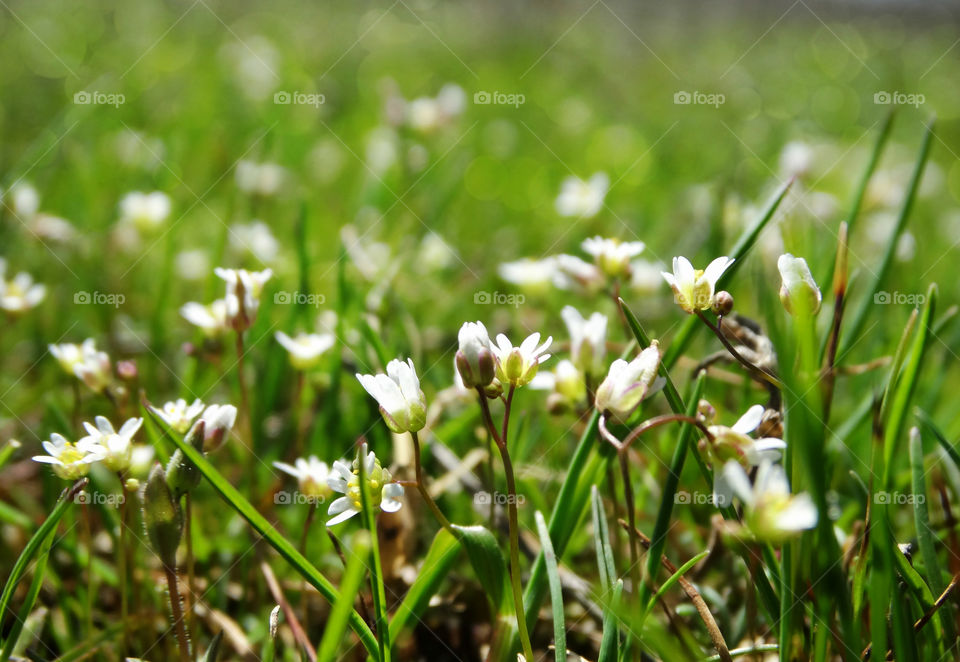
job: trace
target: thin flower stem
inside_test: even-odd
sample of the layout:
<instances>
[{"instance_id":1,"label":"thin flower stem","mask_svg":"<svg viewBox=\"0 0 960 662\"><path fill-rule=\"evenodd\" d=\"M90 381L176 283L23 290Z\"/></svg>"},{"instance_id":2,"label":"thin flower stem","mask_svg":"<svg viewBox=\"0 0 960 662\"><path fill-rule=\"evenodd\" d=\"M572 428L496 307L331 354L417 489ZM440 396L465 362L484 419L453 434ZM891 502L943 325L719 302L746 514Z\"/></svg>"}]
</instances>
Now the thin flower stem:
<instances>
[{"instance_id":1,"label":"thin flower stem","mask_svg":"<svg viewBox=\"0 0 960 662\"><path fill-rule=\"evenodd\" d=\"M422 473L421 456L421 449L417 432L410 431L414 447L415 470L417 487L423 499L432 512L434 516L443 527L455 537L459 538L458 532L453 527L449 521L444 515L430 494L425 484Z\"/></svg>"},{"instance_id":2,"label":"thin flower stem","mask_svg":"<svg viewBox=\"0 0 960 662\"><path fill-rule=\"evenodd\" d=\"M617 453L622 476L624 497L629 531L635 530L635 509L633 489L630 477L628 456L629 448L624 445ZM628 535L630 556L630 575L634 593L640 590L640 566L638 542L635 536Z\"/></svg>"},{"instance_id":3,"label":"thin flower stem","mask_svg":"<svg viewBox=\"0 0 960 662\"><path fill-rule=\"evenodd\" d=\"M712 331L731 355L752 374L767 382L779 390L783 390L783 384L777 377L768 371L751 363L738 352L724 335L720 328L709 320L700 310L695 313Z\"/></svg>"},{"instance_id":4,"label":"thin flower stem","mask_svg":"<svg viewBox=\"0 0 960 662\"><path fill-rule=\"evenodd\" d=\"M246 422L247 430L251 431L251 420L249 406L249 394L245 376L244 365L244 361L245 351L243 337L243 331L237 329L236 336L237 370L237 377L239 386L241 393L241 404L244 418Z\"/></svg>"},{"instance_id":5,"label":"thin flower stem","mask_svg":"<svg viewBox=\"0 0 960 662\"><path fill-rule=\"evenodd\" d=\"M508 493L508 515L510 554L510 573L514 604L517 616L518 631L524 656L528 660L534 660L531 644L524 615L523 590L521 586L519 544L519 522L517 506L517 492L513 468L506 443L513 398L516 386L511 385L506 398L502 432L498 434L492 420L488 404L482 390L478 389L480 401L486 423L497 444L504 467Z\"/></svg>"},{"instance_id":6,"label":"thin flower stem","mask_svg":"<svg viewBox=\"0 0 960 662\"><path fill-rule=\"evenodd\" d=\"M668 414L649 419L632 430L622 443L624 451L639 437L650 430L665 424L674 422L687 423L695 426L702 431L711 443L714 439L713 435L701 420L689 416L677 414Z\"/></svg>"},{"instance_id":7,"label":"thin flower stem","mask_svg":"<svg viewBox=\"0 0 960 662\"><path fill-rule=\"evenodd\" d=\"M368 478L365 470L366 458L362 450L358 461L362 511L362 516L371 537L371 552L372 566L370 570L371 589L373 596L376 624L375 633L379 645L381 662L391 662L391 649L388 612L380 553L376 519L368 486Z\"/></svg>"},{"instance_id":8,"label":"thin flower stem","mask_svg":"<svg viewBox=\"0 0 960 662\"><path fill-rule=\"evenodd\" d=\"M186 545L187 589L184 599L187 615L189 632L196 633L196 620L193 602L193 597L197 595L195 581L195 560L193 547L192 526L192 500L190 492L186 492L185 499L184 518L185 522L184 533Z\"/></svg>"},{"instance_id":9,"label":"thin flower stem","mask_svg":"<svg viewBox=\"0 0 960 662\"><path fill-rule=\"evenodd\" d=\"M126 531L127 509L124 479L121 472L117 472L117 477L120 484L121 496L120 505L120 525L117 550L118 578L118 584L121 600L121 620L122 624L121 637L121 656L127 655L128 641L127 622L129 613L127 584L126 541Z\"/></svg>"},{"instance_id":10,"label":"thin flower stem","mask_svg":"<svg viewBox=\"0 0 960 662\"><path fill-rule=\"evenodd\" d=\"M189 640L184 623L184 617L179 594L177 573L175 569L163 563L163 565L168 585L168 589L171 607L172 617L177 638L180 662L191 662L191 657Z\"/></svg>"}]
</instances>

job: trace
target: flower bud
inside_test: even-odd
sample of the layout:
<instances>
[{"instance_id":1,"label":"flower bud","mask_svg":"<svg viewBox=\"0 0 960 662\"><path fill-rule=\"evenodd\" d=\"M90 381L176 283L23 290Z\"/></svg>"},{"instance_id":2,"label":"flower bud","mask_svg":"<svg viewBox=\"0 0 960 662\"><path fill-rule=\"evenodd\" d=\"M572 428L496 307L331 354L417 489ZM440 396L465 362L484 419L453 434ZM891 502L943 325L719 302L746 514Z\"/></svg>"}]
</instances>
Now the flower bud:
<instances>
[{"instance_id":1,"label":"flower bud","mask_svg":"<svg viewBox=\"0 0 960 662\"><path fill-rule=\"evenodd\" d=\"M712 308L714 313L720 316L724 316L728 315L732 312L734 305L734 300L731 294L726 291L720 291L715 294Z\"/></svg>"},{"instance_id":2,"label":"flower bud","mask_svg":"<svg viewBox=\"0 0 960 662\"><path fill-rule=\"evenodd\" d=\"M184 524L183 515L179 504L174 498L167 483L164 469L158 463L152 470L141 495L144 522L150 544L165 566L173 568L176 564L176 552L182 537Z\"/></svg>"},{"instance_id":3,"label":"flower bud","mask_svg":"<svg viewBox=\"0 0 960 662\"><path fill-rule=\"evenodd\" d=\"M466 388L483 387L488 385L494 380L496 364L490 348L491 344L487 331L481 322L466 322L461 328L458 334L459 346L455 359L457 369Z\"/></svg>"},{"instance_id":4,"label":"flower bud","mask_svg":"<svg viewBox=\"0 0 960 662\"><path fill-rule=\"evenodd\" d=\"M501 382L495 378L492 382L484 387L484 395L489 399L494 400L500 397L503 392L503 387Z\"/></svg>"},{"instance_id":5,"label":"flower bud","mask_svg":"<svg viewBox=\"0 0 960 662\"><path fill-rule=\"evenodd\" d=\"M599 411L608 412L620 420L625 420L645 397L662 387L663 379L657 377L660 360L659 343L655 340L631 362L618 359L611 364L608 374L597 390L595 404Z\"/></svg>"},{"instance_id":6,"label":"flower bud","mask_svg":"<svg viewBox=\"0 0 960 662\"><path fill-rule=\"evenodd\" d=\"M788 253L780 256L777 265L782 279L782 283L779 294L781 301L788 313L795 316L815 315L820 309L822 298L821 292L813 278L805 260L794 256Z\"/></svg>"},{"instance_id":7,"label":"flower bud","mask_svg":"<svg viewBox=\"0 0 960 662\"><path fill-rule=\"evenodd\" d=\"M201 475L196 465L185 456L181 450L177 449L171 457L166 469L167 483L172 491L174 498L178 499L199 485L201 479ZM204 445L205 435L205 422L201 419L195 423L185 437L185 441L201 453Z\"/></svg>"},{"instance_id":8,"label":"flower bud","mask_svg":"<svg viewBox=\"0 0 960 662\"><path fill-rule=\"evenodd\" d=\"M226 436L233 428L237 414L237 408L231 405L209 405L200 418L205 424L205 438L203 451L207 453L217 450L223 443Z\"/></svg>"}]
</instances>

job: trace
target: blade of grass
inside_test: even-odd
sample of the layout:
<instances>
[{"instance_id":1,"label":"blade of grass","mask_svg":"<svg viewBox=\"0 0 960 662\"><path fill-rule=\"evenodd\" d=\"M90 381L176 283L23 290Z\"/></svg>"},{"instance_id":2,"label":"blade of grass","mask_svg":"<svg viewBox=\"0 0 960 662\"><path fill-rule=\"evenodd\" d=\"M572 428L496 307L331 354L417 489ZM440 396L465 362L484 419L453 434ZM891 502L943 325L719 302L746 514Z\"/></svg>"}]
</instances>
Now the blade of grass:
<instances>
[{"instance_id":1,"label":"blade of grass","mask_svg":"<svg viewBox=\"0 0 960 662\"><path fill-rule=\"evenodd\" d=\"M914 506L914 517L921 557L927 572L927 582L931 590L937 593L942 592L946 585L943 581L943 575L937 558L934 534L930 526L929 517L926 501L926 491L922 444L920 430L915 427L910 430L909 448L912 471L912 487Z\"/></svg>"},{"instance_id":2,"label":"blade of grass","mask_svg":"<svg viewBox=\"0 0 960 662\"><path fill-rule=\"evenodd\" d=\"M551 600L554 629L554 649L556 662L566 662L567 657L566 646L566 634L563 599L557 560L550 539L545 520L539 509L535 514L539 538L543 549L547 570Z\"/></svg>"},{"instance_id":3,"label":"blade of grass","mask_svg":"<svg viewBox=\"0 0 960 662\"><path fill-rule=\"evenodd\" d=\"M695 565L709 554L709 550L705 550L692 558L678 568L660 587L656 592L648 601L645 608L645 613L649 613L653 608L657 600L661 598L673 585Z\"/></svg>"},{"instance_id":4,"label":"blade of grass","mask_svg":"<svg viewBox=\"0 0 960 662\"><path fill-rule=\"evenodd\" d=\"M39 594L42 585L50 550L55 536L51 533L43 541L34 569L33 579L25 597L24 602L7 636L6 641L0 654L0 662L6 662L10 657Z\"/></svg>"},{"instance_id":5,"label":"blade of grass","mask_svg":"<svg viewBox=\"0 0 960 662\"><path fill-rule=\"evenodd\" d=\"M360 591L367 567L366 563L371 551L369 536L356 535L351 549L345 550L350 556L340 586L340 596L334 605L325 624L323 636L318 648L317 662L334 662L340 645L345 634L356 597Z\"/></svg>"},{"instance_id":6,"label":"blade of grass","mask_svg":"<svg viewBox=\"0 0 960 662\"><path fill-rule=\"evenodd\" d=\"M616 662L619 643L619 621L615 608L620 603L623 587L623 581L618 579L614 585L612 597L604 609L602 639L597 662Z\"/></svg>"},{"instance_id":7,"label":"blade of grass","mask_svg":"<svg viewBox=\"0 0 960 662\"><path fill-rule=\"evenodd\" d=\"M419 573L400 604L396 609L390 624L391 641L396 641L403 631L412 620L420 617L450 571L459 554L460 546L456 538L445 529L441 528L437 533L423 562Z\"/></svg>"},{"instance_id":8,"label":"blade of grass","mask_svg":"<svg viewBox=\"0 0 960 662\"><path fill-rule=\"evenodd\" d=\"M359 468L359 478L361 502L361 515L371 539L370 556L372 562L370 568L370 579L376 623L377 638L382 662L390 662L391 656L391 647L389 634L389 616L378 539L375 508L369 493L368 479L365 470L366 466L367 448L365 443L361 448L356 464Z\"/></svg>"}]
</instances>

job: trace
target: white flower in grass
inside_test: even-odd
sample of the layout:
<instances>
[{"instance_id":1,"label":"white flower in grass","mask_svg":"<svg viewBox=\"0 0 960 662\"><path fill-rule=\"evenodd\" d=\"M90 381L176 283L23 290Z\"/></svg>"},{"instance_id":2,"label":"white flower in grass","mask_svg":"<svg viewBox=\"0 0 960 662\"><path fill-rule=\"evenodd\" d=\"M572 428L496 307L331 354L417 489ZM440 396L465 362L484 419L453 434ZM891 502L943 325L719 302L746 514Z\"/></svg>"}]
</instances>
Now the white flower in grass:
<instances>
[{"instance_id":1,"label":"white flower in grass","mask_svg":"<svg viewBox=\"0 0 960 662\"><path fill-rule=\"evenodd\" d=\"M782 280L779 296L784 307L790 314L803 316L814 315L819 311L822 299L821 293L814 279L804 258L798 258L788 253L779 257L777 264Z\"/></svg>"},{"instance_id":2,"label":"white flower in grass","mask_svg":"<svg viewBox=\"0 0 960 662\"><path fill-rule=\"evenodd\" d=\"M7 196L8 203L15 215L20 219L25 221L30 219L38 213L40 202L40 197L38 191L30 184L21 182L7 192Z\"/></svg>"},{"instance_id":3,"label":"white flower in grass","mask_svg":"<svg viewBox=\"0 0 960 662\"><path fill-rule=\"evenodd\" d=\"M559 289L565 290L577 287L582 289L589 293L600 289L607 283L603 272L594 264L586 261L579 257L566 254L561 254L553 257L556 269L554 276L554 285Z\"/></svg>"},{"instance_id":4,"label":"white flower in grass","mask_svg":"<svg viewBox=\"0 0 960 662\"><path fill-rule=\"evenodd\" d=\"M48 348L52 356L56 358L63 370L71 376L75 376L75 366L83 362L84 356L96 353L95 342L93 338L88 338L81 344L70 343L54 344L49 344Z\"/></svg>"},{"instance_id":5,"label":"white flower in grass","mask_svg":"<svg viewBox=\"0 0 960 662\"><path fill-rule=\"evenodd\" d=\"M781 175L786 178L793 177L802 178L809 174L814 162L814 150L809 144L799 141L793 141L786 144L782 149L779 160L779 164Z\"/></svg>"},{"instance_id":6,"label":"white flower in grass","mask_svg":"<svg viewBox=\"0 0 960 662\"><path fill-rule=\"evenodd\" d=\"M711 425L707 428L713 438L712 442L706 439L701 439L700 448L715 467L720 467L730 461L735 461L745 468L757 466L766 461L774 461L780 458L782 449L787 446L782 439L772 437L753 439L749 435L761 424L765 408L760 404L752 406L732 427L717 425ZM717 479L721 473L715 471L714 492L727 501L717 503L728 505L731 495Z\"/></svg>"},{"instance_id":7,"label":"white flower in grass","mask_svg":"<svg viewBox=\"0 0 960 662\"><path fill-rule=\"evenodd\" d=\"M220 447L226 436L232 429L235 423L238 411L234 405L223 405L213 404L206 407L200 418L205 424L204 430L205 434L204 452L210 452Z\"/></svg>"},{"instance_id":8,"label":"white flower in grass","mask_svg":"<svg viewBox=\"0 0 960 662\"><path fill-rule=\"evenodd\" d=\"M121 222L130 223L140 231L144 232L153 230L160 226L169 216L171 209L171 200L165 193L158 191L147 193L134 191L123 197L120 202Z\"/></svg>"},{"instance_id":9,"label":"white flower in grass","mask_svg":"<svg viewBox=\"0 0 960 662\"><path fill-rule=\"evenodd\" d=\"M248 252L263 263L270 263L276 259L280 249L280 244L271 231L267 224L259 220L255 220L248 223L239 223L232 225L229 229L230 245L237 250Z\"/></svg>"},{"instance_id":10,"label":"white flower in grass","mask_svg":"<svg viewBox=\"0 0 960 662\"><path fill-rule=\"evenodd\" d=\"M389 362L386 368L386 374L355 374L358 380L370 396L378 402L381 413L390 430L397 434L408 432L416 432L422 429L426 422L426 399L421 389L412 359L407 359L406 363L397 358Z\"/></svg>"},{"instance_id":11,"label":"white flower in grass","mask_svg":"<svg viewBox=\"0 0 960 662\"><path fill-rule=\"evenodd\" d=\"M492 349L492 345L487 330L481 322L465 322L458 333L459 348L455 356L455 366L464 386L468 388L487 386L494 380L496 371L496 364Z\"/></svg>"},{"instance_id":12,"label":"white flower in grass","mask_svg":"<svg viewBox=\"0 0 960 662\"><path fill-rule=\"evenodd\" d=\"M662 283L662 278L661 273L663 269L663 265L659 263L652 263L642 259L638 259L631 262L630 269L631 276L630 285L633 290L639 293L648 294L655 293Z\"/></svg>"},{"instance_id":13,"label":"white flower in grass","mask_svg":"<svg viewBox=\"0 0 960 662\"><path fill-rule=\"evenodd\" d=\"M746 528L755 539L778 544L816 526L818 519L818 512L809 494L803 493L792 495L785 471L781 466L765 460L760 464L752 486L743 467L735 461L728 462L719 473L721 481L729 494L736 494L743 502L745 507L744 522ZM721 495L715 495L715 500Z\"/></svg>"},{"instance_id":14,"label":"white flower in grass","mask_svg":"<svg viewBox=\"0 0 960 662\"><path fill-rule=\"evenodd\" d=\"M498 267L498 274L503 281L532 290L544 290L556 282L558 276L557 269L557 263L555 258L546 258L540 259L524 258L516 261L501 263Z\"/></svg>"},{"instance_id":15,"label":"white flower in grass","mask_svg":"<svg viewBox=\"0 0 960 662\"><path fill-rule=\"evenodd\" d=\"M31 459L37 462L49 464L57 477L68 480L75 480L87 474L91 464L103 459L106 453L106 449L87 438L82 439L75 444L69 441L59 434L55 433L51 435L51 440L42 442L42 446L48 455L35 456Z\"/></svg>"},{"instance_id":16,"label":"white flower in grass","mask_svg":"<svg viewBox=\"0 0 960 662\"><path fill-rule=\"evenodd\" d=\"M185 399L181 398L175 401L168 401L162 407L158 408L150 406L150 409L168 425L172 429L180 434L185 434L190 428L195 418L203 412L204 408L204 403L198 398L188 405Z\"/></svg>"},{"instance_id":17,"label":"white flower in grass","mask_svg":"<svg viewBox=\"0 0 960 662\"><path fill-rule=\"evenodd\" d=\"M661 272L663 277L674 291L676 301L686 313L692 313L698 310L708 310L714 305L717 281L724 272L733 264L734 260L728 257L720 257L712 261L705 270L695 270L691 263L683 256L673 257L673 274Z\"/></svg>"},{"instance_id":18,"label":"white flower in grass","mask_svg":"<svg viewBox=\"0 0 960 662\"><path fill-rule=\"evenodd\" d=\"M45 286L34 282L32 277L27 272L20 272L10 281L5 280L6 261L0 258L0 309L13 314L23 313L27 310L36 306L45 298L46 290Z\"/></svg>"},{"instance_id":19,"label":"white flower in grass","mask_svg":"<svg viewBox=\"0 0 960 662\"><path fill-rule=\"evenodd\" d=\"M81 347L80 360L73 364L73 374L87 385L94 392L100 393L109 385L112 379L112 370L109 355L105 352L96 350L92 340L87 340Z\"/></svg>"},{"instance_id":20,"label":"white flower in grass","mask_svg":"<svg viewBox=\"0 0 960 662\"><path fill-rule=\"evenodd\" d=\"M214 336L228 329L227 304L225 299L217 299L207 306L196 302L189 302L180 307L180 315L189 322L199 328L208 336Z\"/></svg>"},{"instance_id":21,"label":"white flower in grass","mask_svg":"<svg viewBox=\"0 0 960 662\"><path fill-rule=\"evenodd\" d=\"M226 282L226 318L237 328L247 328L255 318L264 285L272 277L272 270L268 269L261 271L250 271L243 269L227 269L219 267L214 270L216 275Z\"/></svg>"},{"instance_id":22,"label":"white flower in grass","mask_svg":"<svg viewBox=\"0 0 960 662\"><path fill-rule=\"evenodd\" d=\"M102 462L107 469L117 472L123 472L127 470L131 462L133 447L132 438L140 428L143 422L143 418L130 418L121 427L119 431L115 430L109 420L102 416L97 416L95 420L96 426L85 421L83 424L89 435L78 442L78 446L85 443L91 446L96 445L103 449Z\"/></svg>"},{"instance_id":23,"label":"white flower in grass","mask_svg":"<svg viewBox=\"0 0 960 662\"><path fill-rule=\"evenodd\" d=\"M665 382L664 378L658 376L660 357L659 343L655 340L629 363L622 359L615 360L611 365L607 375L596 391L595 406L602 413L607 413L624 422L644 398L658 391Z\"/></svg>"},{"instance_id":24,"label":"white flower in grass","mask_svg":"<svg viewBox=\"0 0 960 662\"><path fill-rule=\"evenodd\" d=\"M528 336L519 346L514 347L508 338L503 334L497 334L497 345L491 347L496 359L496 369L497 377L504 385L508 384L515 387L527 385L536 376L539 364L550 358L550 354L544 353L552 342L552 337L548 337L544 343L538 346L541 336L538 331Z\"/></svg>"},{"instance_id":25,"label":"white flower in grass","mask_svg":"<svg viewBox=\"0 0 960 662\"><path fill-rule=\"evenodd\" d=\"M597 236L582 241L582 249L594 258L596 264L607 276L618 277L629 275L630 271L630 263L633 258L642 253L646 246L642 241L624 242L614 238L605 238Z\"/></svg>"},{"instance_id":26,"label":"white flower in grass","mask_svg":"<svg viewBox=\"0 0 960 662\"><path fill-rule=\"evenodd\" d=\"M597 172L588 180L582 180L575 176L570 176L563 181L560 192L555 202L555 208L561 216L576 216L587 218L595 216L603 206L605 197L609 187L609 178L605 173Z\"/></svg>"},{"instance_id":27,"label":"white flower in grass","mask_svg":"<svg viewBox=\"0 0 960 662\"><path fill-rule=\"evenodd\" d=\"M281 166L274 163L258 163L247 160L242 160L237 163L235 174L235 180L238 188L245 192L263 196L269 196L275 194L280 188L286 176L286 170Z\"/></svg>"},{"instance_id":28,"label":"white flower in grass","mask_svg":"<svg viewBox=\"0 0 960 662\"><path fill-rule=\"evenodd\" d=\"M332 516L326 526L339 524L362 511L362 500L360 482L359 458L350 464L341 460L334 462L333 469L327 483L333 491L346 495L335 499L328 508L328 515ZM363 444L360 455L364 460L364 471L367 487L367 491L372 507L378 507L384 512L396 512L403 505L399 498L404 495L403 487L397 483L392 482L392 476L388 469L383 468L373 452L367 450L367 444Z\"/></svg>"},{"instance_id":29,"label":"white flower in grass","mask_svg":"<svg viewBox=\"0 0 960 662\"><path fill-rule=\"evenodd\" d=\"M312 455L307 458L297 458L293 465L282 462L274 462L273 465L278 469L297 479L300 492L304 495L311 498L317 498L326 496L330 490L328 483L331 473L327 464L321 461L316 456Z\"/></svg>"},{"instance_id":30,"label":"white flower in grass","mask_svg":"<svg viewBox=\"0 0 960 662\"><path fill-rule=\"evenodd\" d=\"M278 342L288 351L291 363L297 370L305 370L315 366L323 354L333 346L336 338L331 334L301 333L294 337L278 331L274 334Z\"/></svg>"},{"instance_id":31,"label":"white flower in grass","mask_svg":"<svg viewBox=\"0 0 960 662\"><path fill-rule=\"evenodd\" d=\"M571 352L573 363L584 373L590 375L602 374L606 352L607 316L595 311L589 318L584 318L574 307L567 305L561 311L561 315L567 327L571 341Z\"/></svg>"}]
</instances>

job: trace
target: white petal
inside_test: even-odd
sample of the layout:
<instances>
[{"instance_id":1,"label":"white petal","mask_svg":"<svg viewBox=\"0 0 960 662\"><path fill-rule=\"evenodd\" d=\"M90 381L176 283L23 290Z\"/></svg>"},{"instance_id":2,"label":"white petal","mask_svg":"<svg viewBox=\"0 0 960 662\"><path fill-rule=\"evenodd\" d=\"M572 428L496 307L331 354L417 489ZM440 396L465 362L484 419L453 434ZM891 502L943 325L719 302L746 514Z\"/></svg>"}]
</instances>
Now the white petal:
<instances>
[{"instance_id":1,"label":"white petal","mask_svg":"<svg viewBox=\"0 0 960 662\"><path fill-rule=\"evenodd\" d=\"M760 424L765 408L760 404L750 407L732 427L733 431L743 434L747 434L753 431Z\"/></svg>"}]
</instances>

